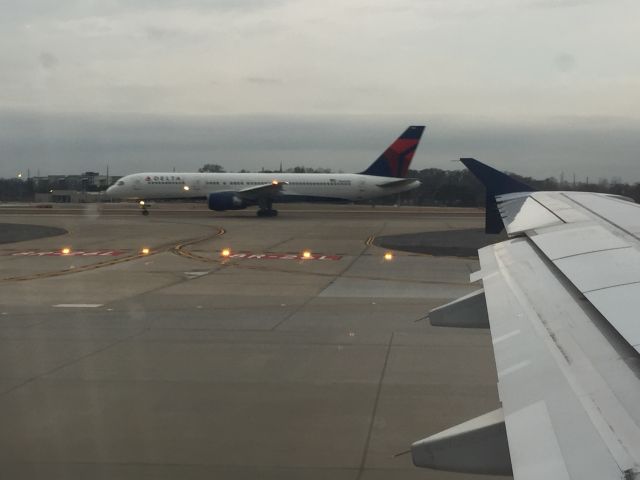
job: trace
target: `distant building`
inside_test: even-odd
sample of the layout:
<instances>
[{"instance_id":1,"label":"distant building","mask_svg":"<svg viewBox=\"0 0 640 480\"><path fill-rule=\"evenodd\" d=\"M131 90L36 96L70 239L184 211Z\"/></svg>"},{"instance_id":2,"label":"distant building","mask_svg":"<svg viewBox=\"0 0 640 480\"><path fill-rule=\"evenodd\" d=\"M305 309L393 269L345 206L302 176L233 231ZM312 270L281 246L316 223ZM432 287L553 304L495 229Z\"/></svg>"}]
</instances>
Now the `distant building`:
<instances>
[{"instance_id":1,"label":"distant building","mask_svg":"<svg viewBox=\"0 0 640 480\"><path fill-rule=\"evenodd\" d=\"M121 176L102 175L97 172L89 172L78 175L52 175L36 177L32 178L37 191L44 193L49 190L72 190L80 192L95 192L104 190L120 178Z\"/></svg>"},{"instance_id":2,"label":"distant building","mask_svg":"<svg viewBox=\"0 0 640 480\"><path fill-rule=\"evenodd\" d=\"M100 193L106 190L109 186L121 178L121 176L101 175L100 173L88 171L82 174L76 175L58 175L38 176L30 178L33 182L36 202L71 203L82 203L103 201L108 200Z\"/></svg>"},{"instance_id":3,"label":"distant building","mask_svg":"<svg viewBox=\"0 0 640 480\"><path fill-rule=\"evenodd\" d=\"M45 193L35 193L34 201L45 203L93 203L108 200L101 192L85 192L74 190L52 190Z\"/></svg>"}]
</instances>

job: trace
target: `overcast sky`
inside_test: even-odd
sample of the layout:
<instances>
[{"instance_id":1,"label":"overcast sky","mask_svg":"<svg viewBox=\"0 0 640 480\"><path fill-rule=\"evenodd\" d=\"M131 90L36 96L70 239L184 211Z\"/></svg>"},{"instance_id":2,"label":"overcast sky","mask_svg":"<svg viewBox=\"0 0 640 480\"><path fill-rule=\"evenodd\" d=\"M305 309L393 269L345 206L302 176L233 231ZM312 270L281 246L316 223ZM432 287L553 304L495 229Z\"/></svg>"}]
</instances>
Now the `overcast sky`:
<instances>
[{"instance_id":1,"label":"overcast sky","mask_svg":"<svg viewBox=\"0 0 640 480\"><path fill-rule=\"evenodd\" d=\"M413 168L458 168L452 159L471 155L503 169L537 177L560 176L618 177L640 182L640 51L637 47L640 4L636 1L598 0L402 0L308 1L262 0L181 1L173 0L27 1L0 0L0 176L8 177L28 168L43 174L103 170L108 163L113 174L166 169L193 170L205 163L219 163L229 170L276 168L281 159L285 165L324 166L343 171L360 171L408 124L427 124L427 132Z\"/></svg>"}]
</instances>

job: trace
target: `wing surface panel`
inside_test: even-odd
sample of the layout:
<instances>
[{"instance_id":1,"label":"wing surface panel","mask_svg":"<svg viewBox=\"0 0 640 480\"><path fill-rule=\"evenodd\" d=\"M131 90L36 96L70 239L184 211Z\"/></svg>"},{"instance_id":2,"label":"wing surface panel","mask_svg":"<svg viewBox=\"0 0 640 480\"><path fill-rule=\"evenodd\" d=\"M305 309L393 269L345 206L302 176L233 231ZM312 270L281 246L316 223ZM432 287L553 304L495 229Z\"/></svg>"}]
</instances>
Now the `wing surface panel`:
<instances>
[{"instance_id":1,"label":"wing surface panel","mask_svg":"<svg viewBox=\"0 0 640 480\"><path fill-rule=\"evenodd\" d=\"M592 223L573 226L562 227L557 229L545 229L538 234L530 237L535 243L551 260L555 260L565 257L592 252L622 248L628 248L630 244L606 229Z\"/></svg>"},{"instance_id":2,"label":"wing surface panel","mask_svg":"<svg viewBox=\"0 0 640 480\"><path fill-rule=\"evenodd\" d=\"M640 222L633 219L640 213L640 206L616 197L601 194L580 192L526 192L498 196L499 207L509 235L526 234L544 254L634 348L640 353L640 322L636 317L637 295L640 291L640 244L634 234L636 230L640 231ZM553 222L550 214L564 222ZM541 208L550 213L545 215Z\"/></svg>"},{"instance_id":3,"label":"wing surface panel","mask_svg":"<svg viewBox=\"0 0 640 480\"><path fill-rule=\"evenodd\" d=\"M561 270L582 293L632 283L640 282L640 252L630 247L584 253L554 260L555 265Z\"/></svg>"},{"instance_id":4,"label":"wing surface panel","mask_svg":"<svg viewBox=\"0 0 640 480\"><path fill-rule=\"evenodd\" d=\"M535 200L531 195L521 197L511 198L498 204L498 208L508 234L512 235L532 229L561 224L564 222L551 211Z\"/></svg>"},{"instance_id":5,"label":"wing surface panel","mask_svg":"<svg viewBox=\"0 0 640 480\"><path fill-rule=\"evenodd\" d=\"M533 228L542 228L561 223L572 224L593 221L617 227L623 232L636 236L640 239L640 218L636 219L633 217L640 217L640 206L615 196L585 192L523 192L517 193L498 195L496 199L505 226L510 235L522 233ZM542 209L533 207L532 199L546 210L548 214L543 213ZM519 223L526 227L514 226ZM557 221L553 221L554 216Z\"/></svg>"},{"instance_id":6,"label":"wing surface panel","mask_svg":"<svg viewBox=\"0 0 640 480\"><path fill-rule=\"evenodd\" d=\"M640 205L627 201L615 196L600 194L596 194L585 192L564 192L563 195L580 205L601 219L637 237L640 237Z\"/></svg>"},{"instance_id":7,"label":"wing surface panel","mask_svg":"<svg viewBox=\"0 0 640 480\"><path fill-rule=\"evenodd\" d=\"M640 283L634 283L632 284L618 286L614 288L608 288L585 293L585 296L594 307L603 315L636 351L640 352L640 322L638 319L638 312L640 312Z\"/></svg>"},{"instance_id":8,"label":"wing surface panel","mask_svg":"<svg viewBox=\"0 0 640 480\"><path fill-rule=\"evenodd\" d=\"M566 223L577 223L589 220L589 216L585 214L580 210L576 209L573 201L560 195L556 192L535 192L533 196L539 202L559 217Z\"/></svg>"}]
</instances>

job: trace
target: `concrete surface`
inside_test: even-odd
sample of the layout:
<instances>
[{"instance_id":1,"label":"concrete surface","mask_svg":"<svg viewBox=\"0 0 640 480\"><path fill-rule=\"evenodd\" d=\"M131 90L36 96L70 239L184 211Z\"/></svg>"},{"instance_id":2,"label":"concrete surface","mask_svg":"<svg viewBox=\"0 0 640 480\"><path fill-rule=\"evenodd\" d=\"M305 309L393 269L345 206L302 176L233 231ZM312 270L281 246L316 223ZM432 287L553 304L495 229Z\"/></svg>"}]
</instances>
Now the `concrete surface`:
<instances>
[{"instance_id":1,"label":"concrete surface","mask_svg":"<svg viewBox=\"0 0 640 480\"><path fill-rule=\"evenodd\" d=\"M375 236L481 227L484 218L474 211L392 208L287 206L278 218L261 219L248 212L220 215L165 206L161 215L139 216L127 211L28 209L0 214L0 221L66 228L67 235L2 245L0 261L0 477L15 479L366 479L457 479L471 476L413 468L409 456L392 457L419 439L498 406L494 360L487 331L434 328L420 319L432 308L478 287L468 284L468 275L479 267L474 258L435 257L398 252L392 261L383 261L384 250L372 245ZM341 257L337 260L266 259L220 259L223 246L238 252L297 254L304 250ZM83 255L61 255L64 245ZM148 256L139 253L144 245L152 250ZM102 256L91 254L108 251L118 254Z\"/></svg>"}]
</instances>

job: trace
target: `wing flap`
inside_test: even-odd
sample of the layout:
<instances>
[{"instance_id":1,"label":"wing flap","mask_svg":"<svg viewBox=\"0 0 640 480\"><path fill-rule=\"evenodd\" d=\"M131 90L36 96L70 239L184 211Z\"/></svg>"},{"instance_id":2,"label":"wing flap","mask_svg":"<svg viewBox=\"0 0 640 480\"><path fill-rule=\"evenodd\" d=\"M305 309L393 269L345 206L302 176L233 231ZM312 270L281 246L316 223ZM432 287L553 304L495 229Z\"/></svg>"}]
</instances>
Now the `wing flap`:
<instances>
[{"instance_id":1,"label":"wing flap","mask_svg":"<svg viewBox=\"0 0 640 480\"><path fill-rule=\"evenodd\" d=\"M540 401L524 408L509 415L509 427L511 443L516 446L512 455L518 467L517 480L535 480L544 479L567 480L571 478L567 470L549 413L544 402ZM536 452L535 458L531 458L530 450L535 448ZM545 461L540 461L541 457Z\"/></svg>"}]
</instances>

